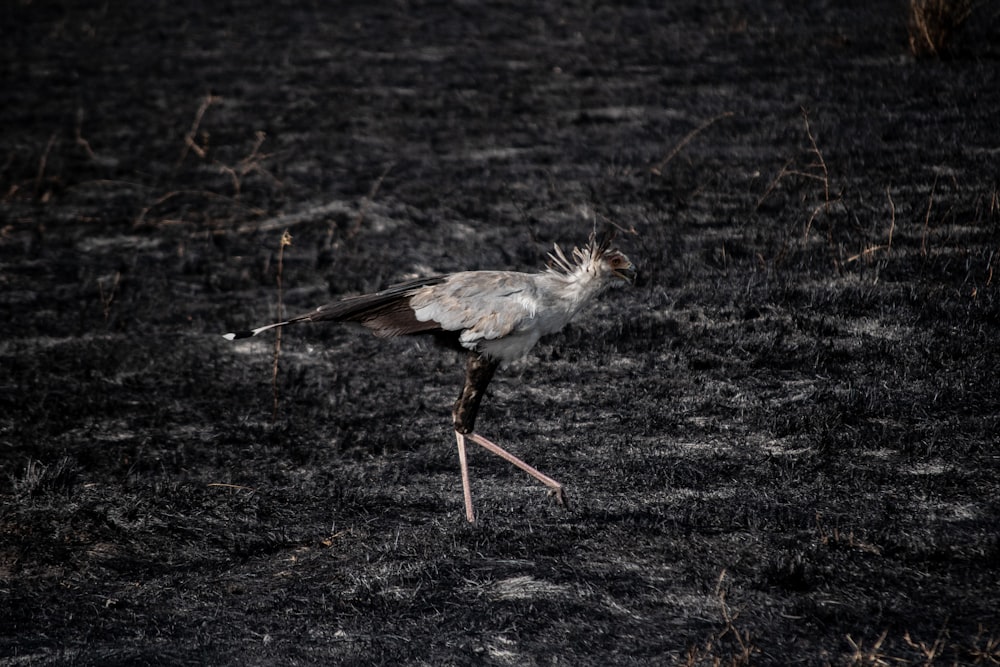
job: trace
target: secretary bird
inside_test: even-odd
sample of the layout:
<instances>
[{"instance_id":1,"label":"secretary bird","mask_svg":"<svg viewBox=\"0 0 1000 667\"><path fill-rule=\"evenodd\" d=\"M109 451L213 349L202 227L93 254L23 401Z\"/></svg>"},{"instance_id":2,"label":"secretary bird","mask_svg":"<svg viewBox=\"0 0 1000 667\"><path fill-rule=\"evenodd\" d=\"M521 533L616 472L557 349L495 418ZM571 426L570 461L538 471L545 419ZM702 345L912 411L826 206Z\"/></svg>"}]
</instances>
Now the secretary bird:
<instances>
[{"instance_id":1,"label":"secretary bird","mask_svg":"<svg viewBox=\"0 0 1000 667\"><path fill-rule=\"evenodd\" d=\"M499 365L522 358L542 336L560 331L593 297L609 288L634 283L637 269L621 251L610 247L612 235L607 233L599 243L593 233L585 247L573 249L570 260L556 244L546 271L535 273L504 271L468 271L417 279L397 284L375 293L348 297L293 318L254 329L223 334L229 341L251 337L271 329L301 322L358 322L379 337L428 334L450 347L468 352L465 383L452 412L457 443L467 521L475 522L464 441L471 440L528 473L551 489L560 505L567 505L562 485L474 431L475 420L485 391Z\"/></svg>"}]
</instances>

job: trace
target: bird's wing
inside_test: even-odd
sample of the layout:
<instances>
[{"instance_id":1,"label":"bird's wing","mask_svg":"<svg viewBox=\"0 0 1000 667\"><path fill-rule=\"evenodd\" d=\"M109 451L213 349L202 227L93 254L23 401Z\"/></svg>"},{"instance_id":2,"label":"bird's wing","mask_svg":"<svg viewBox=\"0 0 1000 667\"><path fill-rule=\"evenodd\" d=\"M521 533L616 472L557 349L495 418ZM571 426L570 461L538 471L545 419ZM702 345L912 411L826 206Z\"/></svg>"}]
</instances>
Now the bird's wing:
<instances>
[{"instance_id":1,"label":"bird's wing","mask_svg":"<svg viewBox=\"0 0 1000 667\"><path fill-rule=\"evenodd\" d=\"M370 329L378 336L387 337L411 334L434 330L438 327L432 322L425 322L415 319L408 302L411 296L446 280L446 276L433 276L413 280L397 284L375 293L349 297L333 303L325 305L291 320L289 322L308 321L323 321L358 322Z\"/></svg>"},{"instance_id":2,"label":"bird's wing","mask_svg":"<svg viewBox=\"0 0 1000 667\"><path fill-rule=\"evenodd\" d=\"M535 317L539 305L535 274L499 271L473 271L450 274L442 283L421 288L410 297L409 304L419 322L436 322L442 330L461 332L461 341L467 348L482 340L494 340L524 329Z\"/></svg>"},{"instance_id":3,"label":"bird's wing","mask_svg":"<svg viewBox=\"0 0 1000 667\"><path fill-rule=\"evenodd\" d=\"M500 271L474 271L418 279L394 285L376 293L349 297L320 307L282 322L263 326L256 329L225 334L228 339L246 338L273 328L301 322L339 321L360 323L381 337L428 333L457 334L458 343L468 349L474 349L481 341L490 341L531 330L540 306L540 293L537 283L538 277L542 275Z\"/></svg>"}]
</instances>

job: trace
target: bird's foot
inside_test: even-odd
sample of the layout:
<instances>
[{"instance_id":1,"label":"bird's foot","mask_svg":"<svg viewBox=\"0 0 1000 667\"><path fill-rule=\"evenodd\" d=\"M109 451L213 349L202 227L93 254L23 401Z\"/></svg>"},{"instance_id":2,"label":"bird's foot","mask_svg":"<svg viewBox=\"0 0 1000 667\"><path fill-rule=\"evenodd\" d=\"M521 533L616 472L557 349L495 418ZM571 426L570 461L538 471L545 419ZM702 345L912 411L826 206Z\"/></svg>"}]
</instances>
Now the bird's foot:
<instances>
[{"instance_id":1,"label":"bird's foot","mask_svg":"<svg viewBox=\"0 0 1000 667\"><path fill-rule=\"evenodd\" d=\"M555 488L550 488L548 494L550 497L554 496L558 505L568 512L571 508L568 499L562 486Z\"/></svg>"}]
</instances>

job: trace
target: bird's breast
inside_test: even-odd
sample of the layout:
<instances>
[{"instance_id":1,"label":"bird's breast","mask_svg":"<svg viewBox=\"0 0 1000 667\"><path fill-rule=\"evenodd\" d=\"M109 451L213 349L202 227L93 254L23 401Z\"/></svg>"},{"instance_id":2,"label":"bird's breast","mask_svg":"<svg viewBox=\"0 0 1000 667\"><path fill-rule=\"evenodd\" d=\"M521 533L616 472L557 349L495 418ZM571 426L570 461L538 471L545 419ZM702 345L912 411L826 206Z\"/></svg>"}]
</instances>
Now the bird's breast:
<instances>
[{"instance_id":1,"label":"bird's breast","mask_svg":"<svg viewBox=\"0 0 1000 667\"><path fill-rule=\"evenodd\" d=\"M542 334L536 330L511 333L505 337L489 340L480 340L475 348L479 351L502 362L507 363L517 360L526 355L537 342Z\"/></svg>"}]
</instances>

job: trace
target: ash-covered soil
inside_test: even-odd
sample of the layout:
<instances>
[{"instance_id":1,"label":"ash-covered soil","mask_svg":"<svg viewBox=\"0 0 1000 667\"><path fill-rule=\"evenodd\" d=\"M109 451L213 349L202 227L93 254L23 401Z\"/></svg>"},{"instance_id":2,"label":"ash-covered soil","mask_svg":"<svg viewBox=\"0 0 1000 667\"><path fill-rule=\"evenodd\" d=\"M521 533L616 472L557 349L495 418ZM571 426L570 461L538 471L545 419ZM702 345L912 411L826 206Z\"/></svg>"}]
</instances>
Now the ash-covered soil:
<instances>
[{"instance_id":1,"label":"ash-covered soil","mask_svg":"<svg viewBox=\"0 0 1000 667\"><path fill-rule=\"evenodd\" d=\"M944 57L915 58L908 49L907 3L547 3L513 3L73 2L19 0L0 8L0 665L659 664L997 665L1000 661L1000 450L1000 273L998 17L994 3L978 4ZM573 507L563 511L534 480L483 450L469 450L480 525L466 524L449 410L462 384L463 358L417 340L385 340L339 325L287 329L276 352L274 335L230 344L220 333L411 277L468 268L541 269L554 241L571 247L608 223L622 228L618 243L646 275L643 286L610 294L494 380L478 423L480 430L564 483Z\"/></svg>"}]
</instances>

